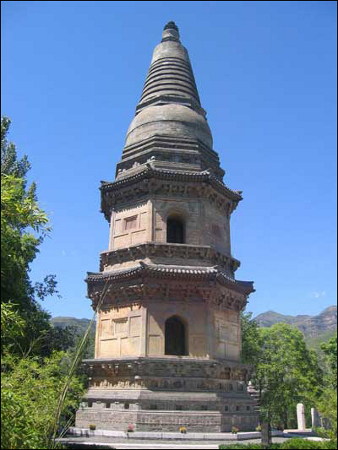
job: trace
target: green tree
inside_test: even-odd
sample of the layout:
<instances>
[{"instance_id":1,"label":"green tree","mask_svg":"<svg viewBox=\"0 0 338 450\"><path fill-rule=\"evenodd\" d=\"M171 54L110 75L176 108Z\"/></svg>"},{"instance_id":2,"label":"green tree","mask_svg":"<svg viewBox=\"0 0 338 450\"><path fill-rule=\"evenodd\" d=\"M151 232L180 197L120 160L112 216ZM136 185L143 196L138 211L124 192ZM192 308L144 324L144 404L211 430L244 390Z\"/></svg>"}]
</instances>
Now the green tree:
<instances>
[{"instance_id":1,"label":"green tree","mask_svg":"<svg viewBox=\"0 0 338 450\"><path fill-rule=\"evenodd\" d=\"M329 375L328 383L331 384L333 388L337 389L337 333L336 336L332 338L327 342L321 344L321 348L325 356L325 360L326 366L328 370L328 377Z\"/></svg>"},{"instance_id":2,"label":"green tree","mask_svg":"<svg viewBox=\"0 0 338 450\"><path fill-rule=\"evenodd\" d=\"M11 175L16 178L20 178L25 180L25 188L27 183L26 179L26 175L30 168L30 163L28 162L27 155L24 155L22 159L18 160L17 156L16 147L14 143L8 141L7 139L11 122L11 120L7 117L3 116L1 119L1 174ZM35 189L35 184L34 183L31 187L29 193Z\"/></svg>"},{"instance_id":3,"label":"green tree","mask_svg":"<svg viewBox=\"0 0 338 450\"><path fill-rule=\"evenodd\" d=\"M64 352L55 352L49 357L42 360L36 357L20 358L7 355L2 361L1 389L2 393L1 418L1 448L6 449L12 448L21 449L47 449L53 447L53 428L61 393L68 378L69 358ZM60 419L58 423L60 431L71 423L82 396L84 387L81 379L74 375L70 381L67 396L63 404Z\"/></svg>"},{"instance_id":4,"label":"green tree","mask_svg":"<svg viewBox=\"0 0 338 450\"><path fill-rule=\"evenodd\" d=\"M241 359L243 363L250 364L255 366L259 356L260 351L259 326L257 322L252 318L252 312L242 312L241 315L242 344Z\"/></svg>"},{"instance_id":5,"label":"green tree","mask_svg":"<svg viewBox=\"0 0 338 450\"><path fill-rule=\"evenodd\" d=\"M326 343L322 343L321 348L325 356L325 369L323 381L324 383L324 387L320 397L314 400L319 411L324 418L328 420L331 429L325 433L330 437L336 439L337 435L337 335Z\"/></svg>"},{"instance_id":6,"label":"green tree","mask_svg":"<svg viewBox=\"0 0 338 450\"><path fill-rule=\"evenodd\" d=\"M274 426L282 426L286 428L295 414L296 404L300 402L307 404L310 391L315 397L321 393L322 375L315 352L308 350L302 332L289 325L280 323L268 328L259 328L259 344L260 350L254 368L253 384L260 393L261 411L262 417L271 421Z\"/></svg>"},{"instance_id":7,"label":"green tree","mask_svg":"<svg viewBox=\"0 0 338 450\"><path fill-rule=\"evenodd\" d=\"M49 232L48 219L44 211L38 205L36 195L36 187L34 183L27 188L27 171L31 168L26 156L18 160L15 145L8 142L7 136L9 131L10 120L4 116L1 120L1 300L2 304L10 303L12 312L16 312L22 320L23 326L22 332L14 337L12 333L4 336L5 342L2 343L2 351L7 344L20 353L25 353L30 351L43 353L51 327L49 323L50 315L42 309L38 301L57 292L55 276L51 275L46 276L43 282L32 284L29 276L30 264L36 257L43 239Z\"/></svg>"},{"instance_id":8,"label":"green tree","mask_svg":"<svg viewBox=\"0 0 338 450\"><path fill-rule=\"evenodd\" d=\"M2 118L1 123L1 275L1 385L2 392L1 425L1 448L55 448L54 439L62 428L70 424L80 401L84 387L85 378L78 369L85 346L85 339L75 348L77 335L73 329L55 329L51 326L49 314L42 309L38 301L56 292L56 281L53 275L46 276L43 282L32 284L29 275L30 265L39 251L39 246L49 231L47 215L38 207L35 184L28 187L26 175L30 167L26 155L18 161L15 145L8 142L7 138L10 122L8 118ZM73 352L54 352L55 349L61 350L74 346Z\"/></svg>"},{"instance_id":9,"label":"green tree","mask_svg":"<svg viewBox=\"0 0 338 450\"><path fill-rule=\"evenodd\" d=\"M8 344L6 348L5 342L15 342L19 337L23 335L23 331L25 326L25 323L16 310L16 307L10 302L6 303L1 303L1 354L3 354L3 348L9 349Z\"/></svg>"}]
</instances>

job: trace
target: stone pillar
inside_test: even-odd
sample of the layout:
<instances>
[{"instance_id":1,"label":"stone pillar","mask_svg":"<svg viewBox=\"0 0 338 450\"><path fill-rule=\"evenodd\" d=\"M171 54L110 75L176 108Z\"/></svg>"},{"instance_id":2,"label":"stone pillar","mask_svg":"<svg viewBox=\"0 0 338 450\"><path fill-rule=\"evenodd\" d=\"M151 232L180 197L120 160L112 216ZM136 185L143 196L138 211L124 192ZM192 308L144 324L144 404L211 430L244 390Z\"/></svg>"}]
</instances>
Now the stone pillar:
<instances>
[{"instance_id":1,"label":"stone pillar","mask_svg":"<svg viewBox=\"0 0 338 450\"><path fill-rule=\"evenodd\" d=\"M298 430L305 430L306 428L305 413L305 409L304 404L300 403L298 404L297 405L297 420Z\"/></svg>"},{"instance_id":2,"label":"stone pillar","mask_svg":"<svg viewBox=\"0 0 338 450\"><path fill-rule=\"evenodd\" d=\"M321 427L321 422L319 413L317 409L315 408L311 408L311 412L312 428L313 429L320 427Z\"/></svg>"}]
</instances>

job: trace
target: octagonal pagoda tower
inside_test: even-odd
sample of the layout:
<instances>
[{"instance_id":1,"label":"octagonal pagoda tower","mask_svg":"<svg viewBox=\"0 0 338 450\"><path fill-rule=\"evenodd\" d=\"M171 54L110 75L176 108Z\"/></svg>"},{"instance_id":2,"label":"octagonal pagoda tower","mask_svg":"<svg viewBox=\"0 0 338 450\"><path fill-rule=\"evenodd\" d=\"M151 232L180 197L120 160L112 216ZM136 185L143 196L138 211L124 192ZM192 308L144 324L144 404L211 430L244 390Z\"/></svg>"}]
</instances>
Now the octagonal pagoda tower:
<instances>
[{"instance_id":1,"label":"octagonal pagoda tower","mask_svg":"<svg viewBox=\"0 0 338 450\"><path fill-rule=\"evenodd\" d=\"M254 399L246 392L250 368L240 363L241 341L240 316L254 283L235 280L235 272L241 263L231 256L230 235L230 217L241 198L241 192L232 190L223 183L224 172L220 165L218 154L213 149L213 139L199 96L187 50L181 44L177 26L170 21L164 28L161 43L156 46L135 116L128 130L121 160L117 165L115 181L101 183L101 208L110 225L109 250L100 254L100 272L87 274L88 294L95 308L104 294L97 316L95 359L83 361L90 375L90 387L77 414L76 426L82 428L95 424L97 429L124 430L131 423L136 430L178 431L179 426L185 426L190 431L230 431L233 425L242 430L256 429L257 411Z\"/></svg>"}]
</instances>

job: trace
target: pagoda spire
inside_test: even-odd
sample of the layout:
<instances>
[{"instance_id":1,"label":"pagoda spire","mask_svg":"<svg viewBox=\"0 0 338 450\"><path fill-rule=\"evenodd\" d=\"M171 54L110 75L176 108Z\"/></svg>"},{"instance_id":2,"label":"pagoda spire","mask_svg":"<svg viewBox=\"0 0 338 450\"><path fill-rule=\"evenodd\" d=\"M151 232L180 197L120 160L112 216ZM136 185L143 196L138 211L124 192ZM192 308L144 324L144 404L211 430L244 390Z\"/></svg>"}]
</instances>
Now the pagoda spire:
<instances>
[{"instance_id":1,"label":"pagoda spire","mask_svg":"<svg viewBox=\"0 0 338 450\"><path fill-rule=\"evenodd\" d=\"M164 26L161 42L154 49L151 62L139 103L136 107L136 112L127 132L126 139L121 161L117 166L116 175L117 179L131 176L145 169L150 159L154 168L178 171L198 172L209 171L221 182L225 172L220 166L218 154L213 150L213 140L211 131L206 118L206 113L201 104L188 52L185 47L181 44L179 30L175 22L171 21Z\"/></svg>"},{"instance_id":2,"label":"pagoda spire","mask_svg":"<svg viewBox=\"0 0 338 450\"><path fill-rule=\"evenodd\" d=\"M202 110L199 96L188 53L185 47L181 44L180 40L179 29L172 20L165 25L162 35L162 40L155 48L140 100L136 108L136 114L146 107L152 105L176 103L185 105L193 109L197 112L205 116L206 112Z\"/></svg>"}]
</instances>

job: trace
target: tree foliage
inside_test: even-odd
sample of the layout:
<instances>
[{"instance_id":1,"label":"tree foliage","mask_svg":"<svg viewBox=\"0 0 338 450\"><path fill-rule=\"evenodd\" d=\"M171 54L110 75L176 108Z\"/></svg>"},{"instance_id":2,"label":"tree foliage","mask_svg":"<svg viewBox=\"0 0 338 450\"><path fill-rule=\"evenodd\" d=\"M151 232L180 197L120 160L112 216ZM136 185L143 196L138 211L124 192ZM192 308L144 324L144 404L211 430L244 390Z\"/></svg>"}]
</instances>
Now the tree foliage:
<instances>
[{"instance_id":1,"label":"tree foliage","mask_svg":"<svg viewBox=\"0 0 338 450\"><path fill-rule=\"evenodd\" d=\"M36 257L43 239L49 232L48 219L44 211L38 205L36 195L36 187L34 183L27 187L27 172L31 168L26 155L18 160L15 144L7 142L10 123L9 118L3 117L1 121L1 303L11 305L7 311L15 312L21 319L23 324L21 332L15 336L11 333L3 336L2 350L6 345L11 345L11 351L24 354L30 352L43 354L46 350L47 336L51 329L49 322L50 315L42 309L37 299L42 300L48 295L57 294L55 275L47 275L42 282L33 284L29 278L30 264Z\"/></svg>"},{"instance_id":2,"label":"tree foliage","mask_svg":"<svg viewBox=\"0 0 338 450\"><path fill-rule=\"evenodd\" d=\"M69 359L65 353L57 352L42 360L36 357L20 358L7 355L2 361L3 370L1 380L2 401L1 414L1 448L6 449L10 448L23 449L34 448L45 449L50 448L54 421L57 410L58 400L67 378ZM75 412L79 405L79 400L83 393L83 384L78 377L73 377L63 406L61 418L59 425L61 430L73 417Z\"/></svg>"},{"instance_id":3,"label":"tree foliage","mask_svg":"<svg viewBox=\"0 0 338 450\"><path fill-rule=\"evenodd\" d=\"M25 180L25 188L26 186L26 175L31 167L26 154L22 159L18 160L17 156L16 147L14 143L8 141L8 135L11 122L9 118L5 116L1 118L1 174L11 175L11 176ZM34 190L31 186L30 191Z\"/></svg>"},{"instance_id":4,"label":"tree foliage","mask_svg":"<svg viewBox=\"0 0 338 450\"><path fill-rule=\"evenodd\" d=\"M266 449L264 450L273 449L293 449L297 450L302 449L337 449L337 443L335 440L325 441L315 441L307 439L294 438L284 441L286 442L273 443L268 446L266 446L259 444L249 443L251 444L239 443L228 445L220 445L219 448L222 449Z\"/></svg>"},{"instance_id":5,"label":"tree foliage","mask_svg":"<svg viewBox=\"0 0 338 450\"><path fill-rule=\"evenodd\" d=\"M1 303L1 349L5 346L5 342L15 342L18 336L22 336L24 331L25 323L21 316L17 313L15 305L10 302L5 303ZM4 352L1 350L1 354ZM7 350L9 349L7 345Z\"/></svg>"},{"instance_id":6,"label":"tree foliage","mask_svg":"<svg viewBox=\"0 0 338 450\"><path fill-rule=\"evenodd\" d=\"M1 383L2 397L1 420L1 448L54 448L54 438L58 429L70 424L81 398L84 387L84 378L76 370L80 361L85 340L80 347L80 351L66 353L61 351L74 346L78 335L71 329L56 329L50 325L50 315L42 309L39 302L49 295L57 293L55 275L47 275L42 282L32 283L29 276L30 265L39 252L39 246L50 230L47 216L37 203L35 183L28 187L26 175L30 165L25 155L20 161L17 157L15 145L7 140L10 122L8 118L2 118L1 123L1 304Z\"/></svg>"},{"instance_id":7,"label":"tree foliage","mask_svg":"<svg viewBox=\"0 0 338 450\"><path fill-rule=\"evenodd\" d=\"M289 415L295 411L297 402L307 403L308 392L316 392L321 384L321 373L315 352L308 350L303 335L298 329L286 324L279 323L269 328L260 328L260 345L261 349L254 377L254 383L258 386L261 397L262 412L275 424L283 424L287 428Z\"/></svg>"},{"instance_id":8,"label":"tree foliage","mask_svg":"<svg viewBox=\"0 0 338 450\"><path fill-rule=\"evenodd\" d=\"M337 333L336 336L332 338L326 343L322 343L321 348L325 356L325 362L328 370L328 374L329 378L328 382L331 383L333 388L337 388Z\"/></svg>"},{"instance_id":9,"label":"tree foliage","mask_svg":"<svg viewBox=\"0 0 338 450\"><path fill-rule=\"evenodd\" d=\"M301 402L309 405L309 392L316 398L320 395L322 388L322 373L318 363L316 353L307 348L303 335L299 330L287 324L279 323L269 328L259 328L256 322L252 320L250 314L242 314L242 320L243 346L242 351L243 361L252 365L253 369L253 376L252 381L260 396L260 403L262 419L269 419L274 426L282 427L295 426L294 420L295 418L296 404Z\"/></svg>"},{"instance_id":10,"label":"tree foliage","mask_svg":"<svg viewBox=\"0 0 338 450\"><path fill-rule=\"evenodd\" d=\"M322 344L321 347L325 356L325 369L323 381L324 381L324 387L322 393L316 400L316 405L323 418L327 420L330 426L330 430L325 432L326 435L330 437L337 437L337 335L327 342Z\"/></svg>"},{"instance_id":11,"label":"tree foliage","mask_svg":"<svg viewBox=\"0 0 338 450\"><path fill-rule=\"evenodd\" d=\"M250 364L254 366L256 364L260 350L260 341L259 326L257 322L252 318L252 312L242 312L241 315L242 342L242 347L241 358L243 363Z\"/></svg>"}]
</instances>

